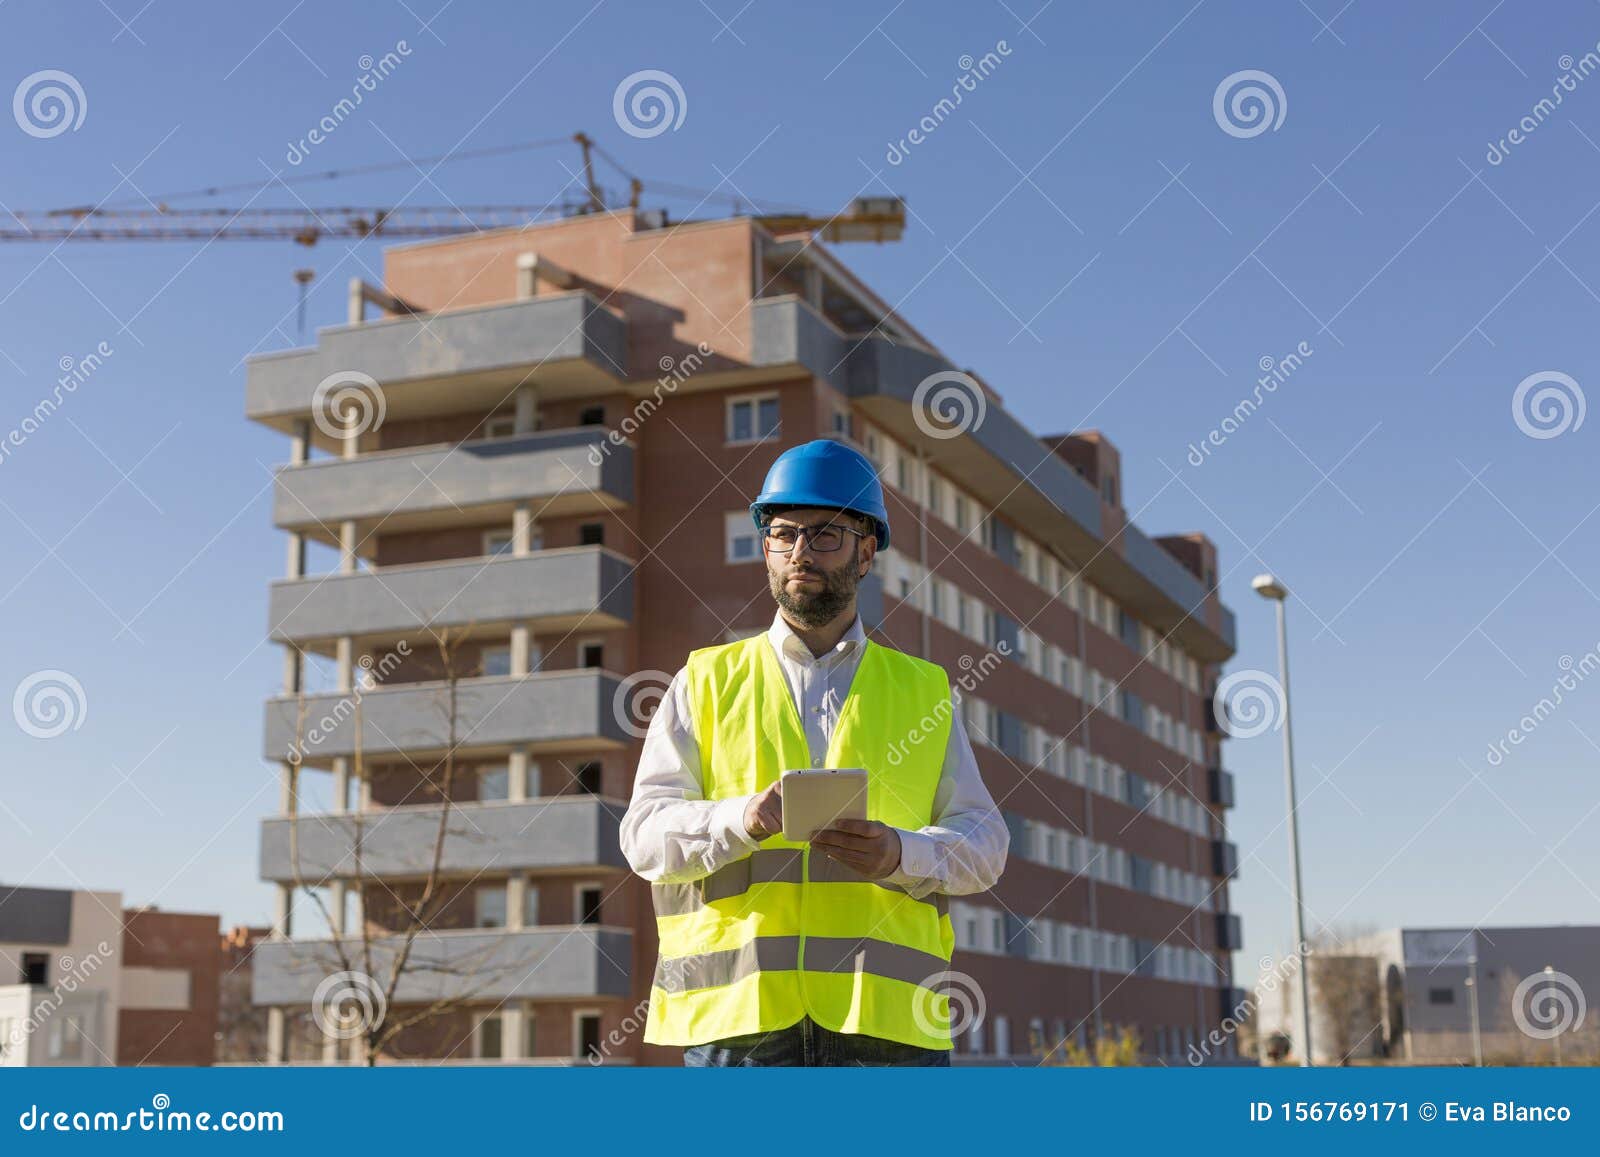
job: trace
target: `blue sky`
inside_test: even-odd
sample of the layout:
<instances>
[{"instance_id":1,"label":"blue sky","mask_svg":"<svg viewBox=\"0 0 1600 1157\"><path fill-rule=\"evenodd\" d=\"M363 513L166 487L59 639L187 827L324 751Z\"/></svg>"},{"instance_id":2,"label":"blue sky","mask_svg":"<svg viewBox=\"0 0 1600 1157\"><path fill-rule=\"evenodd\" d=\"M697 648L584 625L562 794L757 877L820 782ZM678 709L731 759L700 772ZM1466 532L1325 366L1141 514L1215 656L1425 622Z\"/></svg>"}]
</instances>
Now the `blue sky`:
<instances>
[{"instance_id":1,"label":"blue sky","mask_svg":"<svg viewBox=\"0 0 1600 1157\"><path fill-rule=\"evenodd\" d=\"M1573 402L1600 379L1592 338L1600 315L1600 76L1582 79L1495 165L1485 156L1600 38L1600 8L1577 1L1525 11L1479 1L1399 11L1379 3L911 4L752 3L547 5L417 4L203 6L162 0L65 6L14 1L0 13L4 89L46 68L71 73L85 94L82 125L46 138L0 123L6 210L115 202L589 131L630 169L651 179L819 209L890 189L908 198L914 221L899 245L842 249L841 256L1037 431L1101 427L1121 448L1127 506L1149 533L1203 529L1218 543L1241 648L1231 669L1276 668L1271 613L1248 582L1269 566L1289 583L1306 891L1313 926L1594 923L1600 870L1600 679L1583 682L1496 767L1486 754L1600 638L1594 474L1600 419L1534 438L1512 412L1518 383L1545 371L1570 375ZM80 726L50 740L0 727L0 879L121 889L129 901L221 912L227 922L266 920L271 890L254 879L259 818L277 806L275 774L259 757L262 700L280 681L280 655L263 643L267 581L282 574L284 541L269 523L269 469L287 455L284 440L243 420L243 356L294 344L294 268L312 266L311 325L341 322L347 277L380 269L380 246L325 243L310 252L285 243L0 245L0 429L15 429L72 360L106 342L113 351L52 417L0 460L2 690L44 669L72 672L84 689ZM1240 797L1230 823L1244 863L1234 894L1250 960L1288 945L1287 860L1278 738L1272 733L1227 746ZM562 148L292 187L311 204L545 203L570 180L574 156ZM641 69L669 71L685 92L683 124L650 140L627 136L612 118L613 90ZM1254 136L1223 131L1212 98L1226 76L1268 72L1283 91L1281 123ZM1304 344L1312 353L1199 467L1187 455L1254 387L1260 363ZM397 50L404 60L298 167L285 154L357 82L363 57ZM986 52L1000 61L898 164L888 154ZM297 203L277 186L254 204Z\"/></svg>"}]
</instances>

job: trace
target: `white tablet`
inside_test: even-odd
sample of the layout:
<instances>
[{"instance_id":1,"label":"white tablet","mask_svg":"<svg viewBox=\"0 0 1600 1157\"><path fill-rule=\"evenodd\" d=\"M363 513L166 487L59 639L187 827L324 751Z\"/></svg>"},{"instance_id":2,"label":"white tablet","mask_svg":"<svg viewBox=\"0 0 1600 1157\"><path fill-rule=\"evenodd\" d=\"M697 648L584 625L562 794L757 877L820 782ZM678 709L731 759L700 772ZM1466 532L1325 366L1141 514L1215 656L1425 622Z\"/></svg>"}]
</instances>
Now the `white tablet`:
<instances>
[{"instance_id":1,"label":"white tablet","mask_svg":"<svg viewBox=\"0 0 1600 1157\"><path fill-rule=\"evenodd\" d=\"M865 820L867 816L867 770L860 768L786 770L781 777L782 815L783 819L782 834L785 839L796 842L809 842L816 832L832 825L835 820L845 818Z\"/></svg>"}]
</instances>

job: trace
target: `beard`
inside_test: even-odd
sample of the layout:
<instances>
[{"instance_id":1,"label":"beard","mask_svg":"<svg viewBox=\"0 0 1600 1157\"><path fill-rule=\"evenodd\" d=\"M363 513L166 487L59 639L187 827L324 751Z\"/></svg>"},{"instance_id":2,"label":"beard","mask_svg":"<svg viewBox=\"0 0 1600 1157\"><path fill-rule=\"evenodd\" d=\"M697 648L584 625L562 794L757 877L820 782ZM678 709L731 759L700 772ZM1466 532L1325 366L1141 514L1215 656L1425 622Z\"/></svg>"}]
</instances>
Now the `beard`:
<instances>
[{"instance_id":1,"label":"beard","mask_svg":"<svg viewBox=\"0 0 1600 1157\"><path fill-rule=\"evenodd\" d=\"M833 620L851 604L858 586L859 542L853 546L848 563L831 571L817 571L824 584L820 591L791 594L786 587L788 571L777 573L769 572L769 583L772 595L780 607L791 619L808 628L819 627Z\"/></svg>"}]
</instances>

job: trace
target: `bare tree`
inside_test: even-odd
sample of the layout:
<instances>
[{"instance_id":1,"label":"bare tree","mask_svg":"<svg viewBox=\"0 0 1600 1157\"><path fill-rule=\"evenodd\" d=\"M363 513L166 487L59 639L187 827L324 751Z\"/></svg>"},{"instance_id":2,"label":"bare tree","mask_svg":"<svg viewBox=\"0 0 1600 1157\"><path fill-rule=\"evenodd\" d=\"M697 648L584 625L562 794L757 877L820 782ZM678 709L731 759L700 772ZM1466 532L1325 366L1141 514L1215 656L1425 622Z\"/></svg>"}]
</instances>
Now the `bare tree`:
<instances>
[{"instance_id":1,"label":"bare tree","mask_svg":"<svg viewBox=\"0 0 1600 1157\"><path fill-rule=\"evenodd\" d=\"M419 883L392 888L379 873L369 873L365 855L371 825L382 822L383 813L359 807L339 819L350 838L350 872L335 863L318 880L308 880L302 865L299 817L289 825L290 858L295 890L311 899L331 934L318 960L326 972L346 974L352 983L331 989L321 1016L334 1018L340 1027L336 1035L360 1040L360 1059L369 1066L396 1055L401 1036L414 1027L450 1020L483 1001L483 994L506 977L532 967L532 959L504 959L503 945L489 943L482 950L431 957L418 944L435 935L440 917L458 894L445 867L447 845L476 838L477 830L456 807L462 678L483 673L475 663L469 670L461 660L461 643L471 635L471 625L434 630L441 687L437 697L444 742L442 758L429 769L422 769L421 802L438 804L426 868ZM353 688L353 779L359 785L370 776L365 760L364 711L360 688ZM353 934L344 925L344 910L335 912L327 903L324 886L336 881L354 889L361 918ZM407 980L412 988L426 987L439 995L399 1006ZM300 752L305 730L305 696L302 689L297 698L296 750ZM299 760L291 764L291 794L298 800ZM380 925L371 915L379 907L388 918ZM371 901L386 894L388 900L375 906Z\"/></svg>"},{"instance_id":2,"label":"bare tree","mask_svg":"<svg viewBox=\"0 0 1600 1157\"><path fill-rule=\"evenodd\" d=\"M1325 931L1314 940L1305 962L1314 1023L1328 1052L1337 1058L1339 1065L1348 1065L1353 1057L1373 1055L1373 1041L1382 1039L1383 1017L1382 990L1377 962L1374 957L1350 952L1347 946L1360 937L1358 933Z\"/></svg>"}]
</instances>

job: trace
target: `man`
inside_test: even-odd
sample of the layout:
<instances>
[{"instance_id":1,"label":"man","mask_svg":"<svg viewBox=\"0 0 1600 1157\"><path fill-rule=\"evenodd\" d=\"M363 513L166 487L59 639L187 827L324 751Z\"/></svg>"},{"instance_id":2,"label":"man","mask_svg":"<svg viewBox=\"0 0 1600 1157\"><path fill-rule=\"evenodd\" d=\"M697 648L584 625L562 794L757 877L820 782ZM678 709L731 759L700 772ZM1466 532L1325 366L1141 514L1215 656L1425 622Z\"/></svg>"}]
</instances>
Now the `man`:
<instances>
[{"instance_id":1,"label":"man","mask_svg":"<svg viewBox=\"0 0 1600 1157\"><path fill-rule=\"evenodd\" d=\"M620 839L631 867L651 883L661 948L645 1035L648 1043L685 1046L685 1065L948 1065L952 1044L943 984L954 943L947 896L987 891L1002 873L1009 834L980 776L942 668L867 639L856 611L856 590L890 535L882 488L871 461L840 442L818 439L779 456L752 506L777 613L764 635L691 652L651 721ZM788 769L861 766L869 771L867 821L841 819L805 844L782 839L781 774Z\"/></svg>"}]
</instances>

